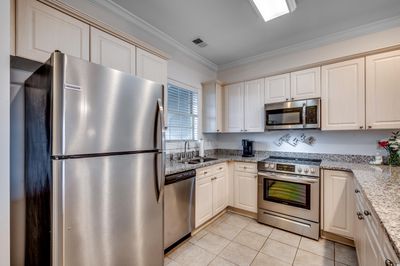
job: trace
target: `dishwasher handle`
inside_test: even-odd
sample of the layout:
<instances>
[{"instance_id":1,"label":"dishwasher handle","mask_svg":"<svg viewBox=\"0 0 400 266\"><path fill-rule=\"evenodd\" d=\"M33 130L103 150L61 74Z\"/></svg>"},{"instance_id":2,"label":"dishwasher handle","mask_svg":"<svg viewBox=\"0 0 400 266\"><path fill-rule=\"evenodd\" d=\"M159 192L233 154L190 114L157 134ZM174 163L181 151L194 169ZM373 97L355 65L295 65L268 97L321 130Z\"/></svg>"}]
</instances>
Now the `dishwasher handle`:
<instances>
[{"instance_id":1,"label":"dishwasher handle","mask_svg":"<svg viewBox=\"0 0 400 266\"><path fill-rule=\"evenodd\" d=\"M166 176L165 185L167 185L182 181L187 179L194 178L196 175L196 171L194 170L188 170L190 171L186 171L174 174L168 175Z\"/></svg>"}]
</instances>

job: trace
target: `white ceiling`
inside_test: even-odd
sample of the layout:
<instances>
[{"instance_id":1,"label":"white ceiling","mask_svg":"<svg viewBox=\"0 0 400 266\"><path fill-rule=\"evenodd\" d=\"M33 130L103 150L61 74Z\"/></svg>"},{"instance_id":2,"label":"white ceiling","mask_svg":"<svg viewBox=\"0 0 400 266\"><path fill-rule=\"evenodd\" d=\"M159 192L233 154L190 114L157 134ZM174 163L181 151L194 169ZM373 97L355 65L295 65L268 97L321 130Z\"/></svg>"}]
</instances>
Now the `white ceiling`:
<instances>
[{"instance_id":1,"label":"white ceiling","mask_svg":"<svg viewBox=\"0 0 400 266\"><path fill-rule=\"evenodd\" d=\"M400 0L297 0L297 9L292 13L266 23L257 15L248 0L128 0L110 0L157 28L188 48L193 50L202 56L220 66L232 62L272 51L336 33L391 17L400 16ZM195 37L201 37L209 46L200 49L191 42Z\"/></svg>"}]
</instances>

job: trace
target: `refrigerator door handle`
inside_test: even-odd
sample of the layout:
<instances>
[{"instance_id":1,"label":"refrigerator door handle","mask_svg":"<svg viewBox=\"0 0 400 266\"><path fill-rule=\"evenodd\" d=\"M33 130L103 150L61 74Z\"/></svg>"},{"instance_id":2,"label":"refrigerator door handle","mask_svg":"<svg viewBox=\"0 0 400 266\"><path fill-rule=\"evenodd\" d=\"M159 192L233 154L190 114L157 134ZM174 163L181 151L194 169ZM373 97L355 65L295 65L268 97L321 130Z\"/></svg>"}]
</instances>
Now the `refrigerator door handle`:
<instances>
[{"instance_id":1,"label":"refrigerator door handle","mask_svg":"<svg viewBox=\"0 0 400 266\"><path fill-rule=\"evenodd\" d=\"M156 166L157 166L156 173L157 182L158 190L158 197L157 201L160 202L161 199L164 191L165 181L165 175L164 154L164 143L165 127L164 114L164 110L161 99L158 99L157 102L158 109L157 116L157 124L160 116L160 132L156 131L157 135L160 133L161 151L161 161L159 162L158 163L159 157L158 155L156 161L157 159Z\"/></svg>"}]
</instances>

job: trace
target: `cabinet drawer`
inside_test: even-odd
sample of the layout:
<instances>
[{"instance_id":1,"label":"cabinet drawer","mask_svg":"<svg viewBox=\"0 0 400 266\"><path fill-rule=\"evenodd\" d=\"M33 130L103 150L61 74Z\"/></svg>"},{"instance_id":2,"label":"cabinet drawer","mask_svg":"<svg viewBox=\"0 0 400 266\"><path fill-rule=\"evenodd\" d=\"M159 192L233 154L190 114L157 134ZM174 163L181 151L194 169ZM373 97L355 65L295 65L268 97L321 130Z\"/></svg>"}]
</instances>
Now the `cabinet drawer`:
<instances>
[{"instance_id":1,"label":"cabinet drawer","mask_svg":"<svg viewBox=\"0 0 400 266\"><path fill-rule=\"evenodd\" d=\"M252 173L256 174L257 172L257 164L255 163L235 163L235 171L245 172L248 173Z\"/></svg>"},{"instance_id":2,"label":"cabinet drawer","mask_svg":"<svg viewBox=\"0 0 400 266\"><path fill-rule=\"evenodd\" d=\"M225 173L226 168L226 164L224 163L216 165L214 167L214 174Z\"/></svg>"},{"instance_id":3,"label":"cabinet drawer","mask_svg":"<svg viewBox=\"0 0 400 266\"><path fill-rule=\"evenodd\" d=\"M196 170L196 179L200 179L211 176L211 175L215 174L215 170L214 167L203 167L205 168L200 168Z\"/></svg>"}]
</instances>

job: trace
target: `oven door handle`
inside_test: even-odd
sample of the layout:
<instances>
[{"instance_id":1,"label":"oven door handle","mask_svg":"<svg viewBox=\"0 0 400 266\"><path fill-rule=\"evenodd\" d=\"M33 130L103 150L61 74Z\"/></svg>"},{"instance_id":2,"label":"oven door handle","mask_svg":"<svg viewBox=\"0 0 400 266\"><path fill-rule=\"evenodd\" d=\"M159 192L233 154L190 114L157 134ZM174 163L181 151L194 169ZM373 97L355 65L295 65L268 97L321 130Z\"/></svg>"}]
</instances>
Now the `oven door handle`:
<instances>
[{"instance_id":1,"label":"oven door handle","mask_svg":"<svg viewBox=\"0 0 400 266\"><path fill-rule=\"evenodd\" d=\"M301 176L296 175L296 177L292 177L273 173L263 173L259 172L258 174L259 176L268 177L271 179L285 181L293 182L297 183L308 184L314 184L319 182L319 178L309 178Z\"/></svg>"},{"instance_id":2,"label":"oven door handle","mask_svg":"<svg viewBox=\"0 0 400 266\"><path fill-rule=\"evenodd\" d=\"M303 126L305 129L306 125L306 103L303 103L302 110L302 114Z\"/></svg>"}]
</instances>

